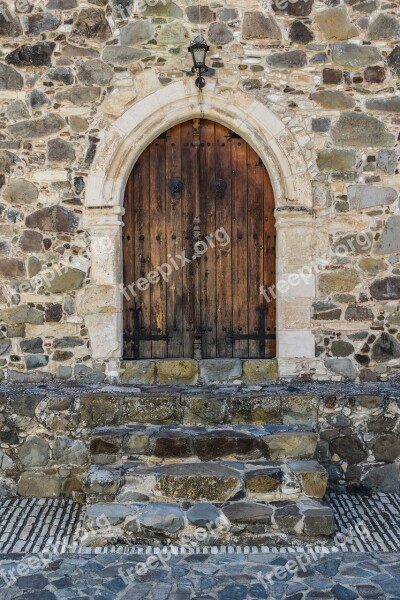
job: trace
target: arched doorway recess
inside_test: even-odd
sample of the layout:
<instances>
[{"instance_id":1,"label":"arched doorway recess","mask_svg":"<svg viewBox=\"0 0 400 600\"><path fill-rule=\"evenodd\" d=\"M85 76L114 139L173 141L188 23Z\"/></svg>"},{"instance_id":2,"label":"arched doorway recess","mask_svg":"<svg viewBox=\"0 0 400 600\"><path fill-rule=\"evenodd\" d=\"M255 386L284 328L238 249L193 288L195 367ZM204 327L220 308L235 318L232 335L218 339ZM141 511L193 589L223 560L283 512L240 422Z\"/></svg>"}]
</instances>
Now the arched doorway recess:
<instances>
[{"instance_id":1,"label":"arched doorway recess","mask_svg":"<svg viewBox=\"0 0 400 600\"><path fill-rule=\"evenodd\" d=\"M125 191L123 241L124 359L173 358L274 358L276 351L276 299L260 293L263 285L265 289L275 286L275 242L274 195L268 172L254 149L236 133L224 126L206 119L194 119L174 126L157 137L139 157L129 177Z\"/></svg>"}]
</instances>

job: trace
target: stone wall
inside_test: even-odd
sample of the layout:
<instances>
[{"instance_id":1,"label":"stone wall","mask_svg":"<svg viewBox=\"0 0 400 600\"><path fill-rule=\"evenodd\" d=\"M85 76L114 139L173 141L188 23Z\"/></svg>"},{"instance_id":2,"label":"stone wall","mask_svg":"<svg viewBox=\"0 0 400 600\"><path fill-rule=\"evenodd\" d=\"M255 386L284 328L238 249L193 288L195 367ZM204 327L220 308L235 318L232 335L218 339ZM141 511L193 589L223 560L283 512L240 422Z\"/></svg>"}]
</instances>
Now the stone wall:
<instances>
[{"instance_id":1,"label":"stone wall","mask_svg":"<svg viewBox=\"0 0 400 600\"><path fill-rule=\"evenodd\" d=\"M91 464L110 464L137 458L137 454L147 454L129 443L129 424L134 424L132 436L137 435L138 426L144 425L140 440L142 450L159 426L182 425L190 428L199 424L227 429L229 425L298 426L319 434L316 458L327 470L331 484L363 486L369 490L400 491L400 434L400 395L398 390L388 388L356 390L351 384L347 390L330 385L296 389L272 386L253 391L249 388L238 391L234 389L207 393L187 389L180 392L153 391L114 386L112 393L109 386L64 387L51 385L47 387L18 385L0 387L0 496L67 496L79 501L85 501L85 480ZM124 449L120 445L125 435Z\"/></svg>"},{"instance_id":2,"label":"stone wall","mask_svg":"<svg viewBox=\"0 0 400 600\"><path fill-rule=\"evenodd\" d=\"M315 192L308 235L311 251L305 249L303 235L283 235L278 264L313 265L313 291L299 298L289 290L278 304L278 315L289 335L280 340L279 366L284 377L371 381L397 377L400 361L400 232L398 156L396 147L399 131L400 20L398 3L384 0L221 0L201 3L200 16L210 47L207 87L223 97L253 99L270 110L298 144L292 154L301 153ZM0 369L1 377L10 382L64 380L84 382L115 381L119 375L119 341L111 362L96 349L109 334L110 312L116 315L113 336L120 337L120 301L117 290L106 285L93 288L93 255L100 252L86 223L85 187L99 146L117 143L106 136L115 120L147 97L157 107L154 95L176 82L193 83L187 45L198 29L199 8L188 0L151 2L127 0L19 0L0 3L0 96L1 100L0 177ZM305 202L300 193L297 198L278 199L290 209ZM282 349L288 338L293 351L289 361Z\"/></svg>"}]
</instances>

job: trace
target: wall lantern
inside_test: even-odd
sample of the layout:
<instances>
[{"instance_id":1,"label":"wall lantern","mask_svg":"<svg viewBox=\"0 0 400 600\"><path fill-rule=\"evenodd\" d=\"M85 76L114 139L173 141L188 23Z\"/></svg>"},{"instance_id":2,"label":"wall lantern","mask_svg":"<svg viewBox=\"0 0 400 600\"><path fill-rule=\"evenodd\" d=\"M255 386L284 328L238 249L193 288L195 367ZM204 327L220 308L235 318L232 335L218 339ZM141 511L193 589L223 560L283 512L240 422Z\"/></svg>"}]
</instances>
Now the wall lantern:
<instances>
[{"instance_id":1,"label":"wall lantern","mask_svg":"<svg viewBox=\"0 0 400 600\"><path fill-rule=\"evenodd\" d=\"M206 55L209 48L206 41L203 36L199 35L192 41L188 49L189 52L191 53L194 65L192 68L192 72L195 73L197 72L198 76L195 83L200 90L204 88L206 83L203 74L207 72L208 68L205 63L206 59Z\"/></svg>"}]
</instances>

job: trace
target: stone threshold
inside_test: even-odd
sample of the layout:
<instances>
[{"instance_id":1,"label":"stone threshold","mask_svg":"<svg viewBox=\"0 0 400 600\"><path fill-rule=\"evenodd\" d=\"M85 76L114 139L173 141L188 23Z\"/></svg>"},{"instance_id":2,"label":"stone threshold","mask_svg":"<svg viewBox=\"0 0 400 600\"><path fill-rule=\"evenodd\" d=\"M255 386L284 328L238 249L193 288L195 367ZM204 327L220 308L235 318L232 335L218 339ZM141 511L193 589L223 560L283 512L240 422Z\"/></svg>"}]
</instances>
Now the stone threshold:
<instances>
[{"instance_id":1,"label":"stone threshold","mask_svg":"<svg viewBox=\"0 0 400 600\"><path fill-rule=\"evenodd\" d=\"M276 359L243 359L237 358L196 360L183 358L179 359L134 360L122 361L120 369L120 382L135 385L227 385L265 385L277 383L278 379L278 365Z\"/></svg>"}]
</instances>

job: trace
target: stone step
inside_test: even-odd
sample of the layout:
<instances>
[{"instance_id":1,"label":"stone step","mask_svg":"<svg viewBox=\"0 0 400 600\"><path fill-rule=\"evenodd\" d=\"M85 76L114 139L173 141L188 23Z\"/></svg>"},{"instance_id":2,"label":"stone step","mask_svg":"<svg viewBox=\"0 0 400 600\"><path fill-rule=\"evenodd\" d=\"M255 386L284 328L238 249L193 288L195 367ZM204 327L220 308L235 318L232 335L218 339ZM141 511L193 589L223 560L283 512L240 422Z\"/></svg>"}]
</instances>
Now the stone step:
<instances>
[{"instance_id":1,"label":"stone step","mask_svg":"<svg viewBox=\"0 0 400 600\"><path fill-rule=\"evenodd\" d=\"M323 498L327 484L327 472L318 462L311 460L298 460L276 461L261 460L205 462L182 459L179 463L175 463L129 462L122 465L91 466L84 486L88 503L119 501L117 502L154 501L173 502L196 501L223 502L247 499L262 501L290 500L304 498Z\"/></svg>"},{"instance_id":2,"label":"stone step","mask_svg":"<svg viewBox=\"0 0 400 600\"><path fill-rule=\"evenodd\" d=\"M308 542L318 539L325 543L334 532L335 525L332 509L320 501L306 499L299 501L281 501L265 503L248 501L222 504L198 503L179 504L175 503L101 503L87 506L83 527L86 531L83 542L86 546L127 543L162 545L166 551L165 543L184 545L186 549L221 544L232 546L236 544L255 545L265 544L277 546L302 544L301 540L307 537Z\"/></svg>"},{"instance_id":3,"label":"stone step","mask_svg":"<svg viewBox=\"0 0 400 600\"><path fill-rule=\"evenodd\" d=\"M225 427L145 426L97 427L92 434L91 445L92 464L119 464L131 459L151 457L155 459L176 460L188 457L197 457L203 461L215 460L225 457L254 459L261 458L272 460L291 458L314 458L318 439L317 434L304 427L296 426L263 426L236 425Z\"/></svg>"}]
</instances>

